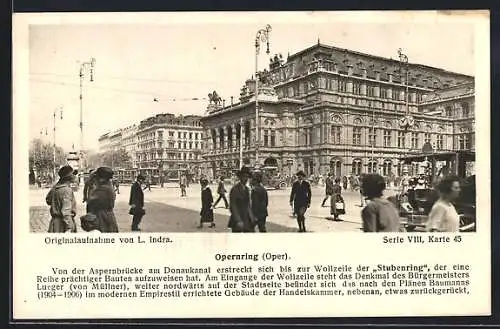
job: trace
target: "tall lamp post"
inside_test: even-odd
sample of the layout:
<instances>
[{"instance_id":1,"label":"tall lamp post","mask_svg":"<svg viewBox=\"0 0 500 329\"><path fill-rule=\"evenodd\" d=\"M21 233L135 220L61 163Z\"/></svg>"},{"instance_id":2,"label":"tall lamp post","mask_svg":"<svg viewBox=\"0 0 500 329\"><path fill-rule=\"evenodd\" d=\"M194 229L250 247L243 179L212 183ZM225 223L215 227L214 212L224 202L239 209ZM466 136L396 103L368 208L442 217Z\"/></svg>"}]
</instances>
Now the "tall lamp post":
<instances>
[{"instance_id":1,"label":"tall lamp post","mask_svg":"<svg viewBox=\"0 0 500 329\"><path fill-rule=\"evenodd\" d=\"M62 110L63 106L58 106L58 107L54 109L53 114L53 177L54 181L57 174L56 159L56 119L57 113L59 110L60 120L64 119L63 118L63 112Z\"/></svg>"},{"instance_id":2,"label":"tall lamp post","mask_svg":"<svg viewBox=\"0 0 500 329\"><path fill-rule=\"evenodd\" d=\"M79 97L80 103L80 121L79 125L80 129L80 154L79 159L80 163L79 165L81 171L83 167L83 160L82 162L84 145L83 124L83 83L86 73L89 72L90 74L90 82L94 82L93 78L94 68L96 62L95 58L91 58L90 61L81 63L79 71L80 87L80 93Z\"/></svg>"},{"instance_id":3,"label":"tall lamp post","mask_svg":"<svg viewBox=\"0 0 500 329\"><path fill-rule=\"evenodd\" d=\"M258 56L260 52L260 46L262 42L266 42L267 47L266 52L268 54L270 53L269 46L269 35L271 31L271 27L268 23L265 28L258 31L256 35L255 44L255 50L256 48L255 57L255 121L255 133L256 137L255 142L255 167L259 167L259 153L260 141L259 130L260 126L259 117L258 92L258 79L259 81L258 72Z\"/></svg>"},{"instance_id":4,"label":"tall lamp post","mask_svg":"<svg viewBox=\"0 0 500 329\"><path fill-rule=\"evenodd\" d=\"M405 79L405 84L406 88L405 93L405 116L400 120L400 124L402 128L407 129L413 126L414 122L413 118L410 113L409 106L409 65L408 56L403 53L401 48L398 49L398 54L400 62L400 67L405 66L406 75ZM401 76L402 79L402 73ZM400 71L401 73L401 68Z\"/></svg>"}]
</instances>

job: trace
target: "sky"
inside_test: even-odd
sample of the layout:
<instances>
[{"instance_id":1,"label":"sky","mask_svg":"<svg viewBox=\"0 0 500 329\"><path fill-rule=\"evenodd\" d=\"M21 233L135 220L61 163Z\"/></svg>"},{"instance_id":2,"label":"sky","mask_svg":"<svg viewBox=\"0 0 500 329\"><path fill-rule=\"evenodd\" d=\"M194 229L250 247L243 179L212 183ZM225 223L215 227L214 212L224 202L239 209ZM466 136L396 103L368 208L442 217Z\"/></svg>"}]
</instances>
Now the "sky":
<instances>
[{"instance_id":1,"label":"sky","mask_svg":"<svg viewBox=\"0 0 500 329\"><path fill-rule=\"evenodd\" d=\"M411 62L433 66L474 76L474 29L471 21L438 19L434 16L423 18L418 15L366 16L356 17L343 14L310 12L306 13L180 13L143 17L137 21L131 21L129 16L115 16L111 19L93 19L91 23L74 14L67 14L55 24L37 23L29 27L30 137L52 141L53 110L62 107L62 120L58 112L56 123L56 144L67 150L79 147L79 70L82 62L95 58L94 82L89 82L90 72L85 73L83 100L84 146L97 150L99 136L109 131L130 125L157 113L194 114L203 115L209 101L191 98L204 98L215 89L228 105L231 95L237 102L241 87L246 79L252 76L255 68L255 37L258 30L270 24L272 28L270 39L270 55L266 55L264 43L259 58L259 69L267 68L270 56L280 52L284 57L316 44L319 37L320 43L390 58L397 58L397 50L401 47Z\"/></svg>"}]
</instances>

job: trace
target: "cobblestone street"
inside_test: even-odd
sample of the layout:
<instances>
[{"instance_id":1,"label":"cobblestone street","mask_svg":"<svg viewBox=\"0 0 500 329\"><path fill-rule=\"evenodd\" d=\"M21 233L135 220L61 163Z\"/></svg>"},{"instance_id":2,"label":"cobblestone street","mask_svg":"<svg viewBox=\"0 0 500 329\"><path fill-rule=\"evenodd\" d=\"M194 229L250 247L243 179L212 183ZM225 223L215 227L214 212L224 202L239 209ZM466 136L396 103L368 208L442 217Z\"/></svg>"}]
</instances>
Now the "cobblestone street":
<instances>
[{"instance_id":1,"label":"cobblestone street","mask_svg":"<svg viewBox=\"0 0 500 329\"><path fill-rule=\"evenodd\" d=\"M230 211L224 208L223 202L220 202L214 212L216 228L208 228L208 224L202 229L198 229L200 205L200 188L196 184L187 189L187 197L180 197L180 189L176 186L172 185L161 188L153 185L151 191L145 190L146 213L141 224L142 231L149 232L228 232L227 224ZM360 231L361 227L359 192L345 191L343 195L346 202L346 214L340 217L341 221L335 221L329 220L329 207L320 207L324 196L324 187L313 187L313 195L311 207L306 214L306 224L309 232L327 232ZM283 190L269 190L269 216L267 222L267 228L269 232L297 232L297 226L296 219L292 217L288 201L290 188ZM48 189L31 189L30 194L30 231L35 232L46 232L50 218L45 199ZM114 209L120 232L130 232L131 217L128 213L129 186L121 186ZM79 218L84 212L84 206L80 189L75 195L78 202L77 226L79 227ZM211 186L213 192L217 186ZM213 194L215 200L217 195Z\"/></svg>"}]
</instances>

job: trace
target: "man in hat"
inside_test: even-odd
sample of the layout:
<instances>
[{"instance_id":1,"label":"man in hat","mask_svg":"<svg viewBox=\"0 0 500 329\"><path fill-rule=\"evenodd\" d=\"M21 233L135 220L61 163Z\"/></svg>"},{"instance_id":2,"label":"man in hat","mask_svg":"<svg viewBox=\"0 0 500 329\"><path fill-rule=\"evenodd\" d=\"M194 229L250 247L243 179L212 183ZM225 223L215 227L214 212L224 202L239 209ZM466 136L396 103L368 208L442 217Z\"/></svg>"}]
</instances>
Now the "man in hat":
<instances>
[{"instance_id":1,"label":"man in hat","mask_svg":"<svg viewBox=\"0 0 500 329\"><path fill-rule=\"evenodd\" d=\"M217 192L219 196L215 203L214 203L213 207L216 208L217 205L221 199L224 201L225 207L227 209L229 208L229 204L226 197L226 189L224 183L224 177L222 176L220 176L219 184L218 185Z\"/></svg>"},{"instance_id":2,"label":"man in hat","mask_svg":"<svg viewBox=\"0 0 500 329\"><path fill-rule=\"evenodd\" d=\"M89 176L85 182L84 184L83 197L83 203L87 202L88 199L93 189L95 189L97 182L95 175L95 172L92 168L89 172Z\"/></svg>"},{"instance_id":3,"label":"man in hat","mask_svg":"<svg viewBox=\"0 0 500 329\"><path fill-rule=\"evenodd\" d=\"M231 188L229 199L231 213L228 225L232 230L232 232L254 232L255 228L255 220L251 211L250 192L249 188L246 185L251 175L251 170L247 167L242 167L238 174L239 181Z\"/></svg>"},{"instance_id":4,"label":"man in hat","mask_svg":"<svg viewBox=\"0 0 500 329\"><path fill-rule=\"evenodd\" d=\"M76 212L76 202L71 184L74 183L75 177L73 174L73 168L67 164L58 170L59 180L49 192L46 197L46 202L50 207L51 220L49 224L48 233L76 233L76 225L74 219Z\"/></svg>"},{"instance_id":5,"label":"man in hat","mask_svg":"<svg viewBox=\"0 0 500 329\"><path fill-rule=\"evenodd\" d=\"M251 181L252 190L251 191L251 198L252 212L256 219L258 228L260 233L266 232L266 219L268 215L268 195L267 191L262 184L262 174L259 172L254 172Z\"/></svg>"},{"instance_id":6,"label":"man in hat","mask_svg":"<svg viewBox=\"0 0 500 329\"><path fill-rule=\"evenodd\" d=\"M132 183L130 194L129 204L131 208L129 213L133 216L132 220L131 231L140 231L139 225L145 213L144 208L144 194L140 184L144 184L145 178L143 175L139 174L136 179L136 182Z\"/></svg>"},{"instance_id":7,"label":"man in hat","mask_svg":"<svg viewBox=\"0 0 500 329\"><path fill-rule=\"evenodd\" d=\"M292 186L292 190L290 196L290 206L294 208L294 213L297 214L297 220L299 228L299 232L306 232L305 223L305 214L306 210L310 207L311 199L311 190L310 183L305 180L305 174L302 170L297 173L297 180Z\"/></svg>"}]
</instances>

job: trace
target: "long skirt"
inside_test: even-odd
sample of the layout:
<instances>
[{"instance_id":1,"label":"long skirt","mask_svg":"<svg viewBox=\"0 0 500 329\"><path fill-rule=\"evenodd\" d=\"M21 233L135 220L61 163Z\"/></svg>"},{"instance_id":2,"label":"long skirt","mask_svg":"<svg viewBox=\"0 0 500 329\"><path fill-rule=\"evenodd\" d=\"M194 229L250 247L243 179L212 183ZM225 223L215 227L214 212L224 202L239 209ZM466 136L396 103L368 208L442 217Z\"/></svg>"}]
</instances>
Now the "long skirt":
<instances>
[{"instance_id":1,"label":"long skirt","mask_svg":"<svg viewBox=\"0 0 500 329\"><path fill-rule=\"evenodd\" d=\"M62 217L52 217L49 223L48 232L49 233L65 233L68 229L66 222L64 221ZM76 233L76 226L73 216L71 219L73 226L71 230L72 233Z\"/></svg>"},{"instance_id":2,"label":"long skirt","mask_svg":"<svg viewBox=\"0 0 500 329\"><path fill-rule=\"evenodd\" d=\"M102 233L115 233L119 232L118 229L117 223L113 210L101 210L94 212L97 218L99 229Z\"/></svg>"},{"instance_id":3,"label":"long skirt","mask_svg":"<svg viewBox=\"0 0 500 329\"><path fill-rule=\"evenodd\" d=\"M202 209L200 212L201 219L199 220L203 223L210 223L214 221L214 214L212 209Z\"/></svg>"}]
</instances>

